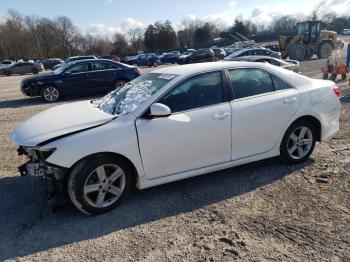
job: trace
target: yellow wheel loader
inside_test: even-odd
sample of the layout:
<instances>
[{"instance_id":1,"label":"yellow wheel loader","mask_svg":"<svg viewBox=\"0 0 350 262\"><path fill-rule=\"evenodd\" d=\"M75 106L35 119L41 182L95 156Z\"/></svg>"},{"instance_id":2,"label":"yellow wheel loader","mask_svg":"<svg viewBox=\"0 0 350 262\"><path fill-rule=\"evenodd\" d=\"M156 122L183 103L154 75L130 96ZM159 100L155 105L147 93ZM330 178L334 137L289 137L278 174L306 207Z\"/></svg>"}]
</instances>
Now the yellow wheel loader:
<instances>
[{"instance_id":1,"label":"yellow wheel loader","mask_svg":"<svg viewBox=\"0 0 350 262\"><path fill-rule=\"evenodd\" d=\"M280 52L281 52L284 59L288 57L293 60L303 61L305 59L313 57L315 54L320 59L325 59L329 57L334 49L337 47L337 33L333 31L322 30L324 24L320 21L305 21L297 24L297 28L298 34L292 37L280 36L279 43Z\"/></svg>"}]
</instances>

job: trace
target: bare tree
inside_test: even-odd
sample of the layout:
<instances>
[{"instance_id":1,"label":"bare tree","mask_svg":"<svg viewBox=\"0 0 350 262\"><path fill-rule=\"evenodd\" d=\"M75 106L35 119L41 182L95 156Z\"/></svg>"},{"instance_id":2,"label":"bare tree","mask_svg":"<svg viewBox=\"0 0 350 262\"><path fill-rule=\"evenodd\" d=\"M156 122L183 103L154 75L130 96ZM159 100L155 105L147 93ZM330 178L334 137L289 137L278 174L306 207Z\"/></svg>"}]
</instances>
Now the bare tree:
<instances>
[{"instance_id":1,"label":"bare tree","mask_svg":"<svg viewBox=\"0 0 350 262\"><path fill-rule=\"evenodd\" d=\"M314 21L316 20L320 20L323 22L327 23L331 23L334 19L336 17L336 13L333 12L329 10L329 6L326 0L323 0L313 8L312 13L311 11L310 19Z\"/></svg>"},{"instance_id":2,"label":"bare tree","mask_svg":"<svg viewBox=\"0 0 350 262\"><path fill-rule=\"evenodd\" d=\"M143 46L144 36L144 30L141 28L134 28L136 29L131 29L128 31L128 35L132 49L136 52L141 50Z\"/></svg>"}]
</instances>

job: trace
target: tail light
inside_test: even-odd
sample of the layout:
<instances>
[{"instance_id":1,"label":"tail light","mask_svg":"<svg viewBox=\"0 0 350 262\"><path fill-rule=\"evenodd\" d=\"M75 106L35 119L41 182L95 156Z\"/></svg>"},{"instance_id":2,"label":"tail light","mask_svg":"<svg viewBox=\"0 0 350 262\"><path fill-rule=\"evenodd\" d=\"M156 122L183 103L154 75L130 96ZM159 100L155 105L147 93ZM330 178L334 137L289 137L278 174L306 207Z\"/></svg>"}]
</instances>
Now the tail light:
<instances>
[{"instance_id":1,"label":"tail light","mask_svg":"<svg viewBox=\"0 0 350 262\"><path fill-rule=\"evenodd\" d=\"M335 85L332 89L336 96L339 97L340 97L341 93L340 87L336 86Z\"/></svg>"}]
</instances>

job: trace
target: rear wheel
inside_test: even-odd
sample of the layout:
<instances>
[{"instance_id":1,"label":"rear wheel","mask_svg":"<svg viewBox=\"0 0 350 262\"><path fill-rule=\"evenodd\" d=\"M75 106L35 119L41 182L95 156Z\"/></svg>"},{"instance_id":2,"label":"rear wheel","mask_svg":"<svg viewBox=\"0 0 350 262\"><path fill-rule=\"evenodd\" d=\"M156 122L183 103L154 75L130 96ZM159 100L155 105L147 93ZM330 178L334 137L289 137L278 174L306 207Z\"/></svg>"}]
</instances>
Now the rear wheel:
<instances>
[{"instance_id":1,"label":"rear wheel","mask_svg":"<svg viewBox=\"0 0 350 262\"><path fill-rule=\"evenodd\" d=\"M319 46L318 53L317 55L319 59L325 59L327 58L332 54L333 48L331 44L332 43L326 42L323 43Z\"/></svg>"},{"instance_id":2,"label":"rear wheel","mask_svg":"<svg viewBox=\"0 0 350 262\"><path fill-rule=\"evenodd\" d=\"M38 69L33 69L32 72L34 74L38 74L39 73Z\"/></svg>"},{"instance_id":3,"label":"rear wheel","mask_svg":"<svg viewBox=\"0 0 350 262\"><path fill-rule=\"evenodd\" d=\"M107 154L101 154L91 158L80 161L71 171L68 181L68 194L73 204L81 211L88 214L100 214L108 212L116 207L127 197L132 185L132 171L129 165L124 161Z\"/></svg>"},{"instance_id":4,"label":"rear wheel","mask_svg":"<svg viewBox=\"0 0 350 262\"><path fill-rule=\"evenodd\" d=\"M57 88L52 86L47 86L49 87L44 87L41 92L41 96L45 101L49 102L53 102L57 101L60 97L60 93L58 89Z\"/></svg>"},{"instance_id":5,"label":"rear wheel","mask_svg":"<svg viewBox=\"0 0 350 262\"><path fill-rule=\"evenodd\" d=\"M289 52L288 50L288 55L290 59L294 60L303 61L305 59L306 53L306 49L304 45L302 44L297 43L290 47Z\"/></svg>"},{"instance_id":6,"label":"rear wheel","mask_svg":"<svg viewBox=\"0 0 350 262\"><path fill-rule=\"evenodd\" d=\"M288 163L295 164L300 163L308 159L312 153L315 147L316 141L316 131L314 125L306 121L302 120L292 124L286 132L284 136L280 147L280 151L282 159Z\"/></svg>"},{"instance_id":7,"label":"rear wheel","mask_svg":"<svg viewBox=\"0 0 350 262\"><path fill-rule=\"evenodd\" d=\"M326 80L328 79L328 74L323 74L323 79Z\"/></svg>"}]
</instances>

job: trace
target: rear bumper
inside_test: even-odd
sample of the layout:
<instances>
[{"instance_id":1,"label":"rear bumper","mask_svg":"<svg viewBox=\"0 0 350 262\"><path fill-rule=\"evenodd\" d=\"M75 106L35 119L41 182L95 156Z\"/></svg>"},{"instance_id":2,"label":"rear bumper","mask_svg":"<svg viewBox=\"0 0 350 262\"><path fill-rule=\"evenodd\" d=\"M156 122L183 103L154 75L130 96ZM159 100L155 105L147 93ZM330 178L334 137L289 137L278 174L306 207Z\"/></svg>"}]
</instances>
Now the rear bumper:
<instances>
[{"instance_id":1,"label":"rear bumper","mask_svg":"<svg viewBox=\"0 0 350 262\"><path fill-rule=\"evenodd\" d=\"M328 139L334 135L339 131L339 125L340 111L340 107L339 109L335 109L328 113L322 116L323 120L321 124L322 131L321 132L321 141L324 141Z\"/></svg>"}]
</instances>

